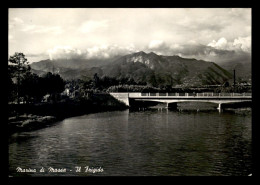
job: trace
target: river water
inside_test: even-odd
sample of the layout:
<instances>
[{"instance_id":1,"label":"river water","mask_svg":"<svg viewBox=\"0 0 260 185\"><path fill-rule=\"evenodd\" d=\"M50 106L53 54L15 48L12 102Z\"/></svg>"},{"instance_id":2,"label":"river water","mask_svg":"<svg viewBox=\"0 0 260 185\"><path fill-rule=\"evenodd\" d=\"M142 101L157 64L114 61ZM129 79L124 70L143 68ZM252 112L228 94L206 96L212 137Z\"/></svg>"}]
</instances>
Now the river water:
<instances>
[{"instance_id":1,"label":"river water","mask_svg":"<svg viewBox=\"0 0 260 185\"><path fill-rule=\"evenodd\" d=\"M252 173L251 130L251 110L225 111L220 113L216 110L198 111L194 110L178 111L174 111L158 108L160 109L153 109L134 111L116 111L90 114L66 119L46 128L30 132L16 133L9 138L9 176L115 176L188 176L192 175L199 176L205 175L216 176L246 176ZM36 172L17 172L18 167L24 170L36 170ZM59 169L63 172L54 171ZM40 172L40 169L45 170Z\"/></svg>"}]
</instances>

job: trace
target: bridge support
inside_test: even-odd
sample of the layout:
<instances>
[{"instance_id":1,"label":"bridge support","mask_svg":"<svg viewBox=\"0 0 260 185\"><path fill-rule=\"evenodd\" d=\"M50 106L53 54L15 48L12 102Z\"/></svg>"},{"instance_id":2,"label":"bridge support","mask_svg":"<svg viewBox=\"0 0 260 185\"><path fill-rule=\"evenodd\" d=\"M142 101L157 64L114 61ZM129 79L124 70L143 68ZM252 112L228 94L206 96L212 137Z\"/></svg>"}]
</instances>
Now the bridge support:
<instances>
[{"instance_id":1,"label":"bridge support","mask_svg":"<svg viewBox=\"0 0 260 185\"><path fill-rule=\"evenodd\" d=\"M217 109L219 110L220 113L222 111L221 107L221 103L220 104L219 102L218 107Z\"/></svg>"},{"instance_id":2,"label":"bridge support","mask_svg":"<svg viewBox=\"0 0 260 185\"><path fill-rule=\"evenodd\" d=\"M171 109L177 109L177 103L166 103L166 108Z\"/></svg>"},{"instance_id":3,"label":"bridge support","mask_svg":"<svg viewBox=\"0 0 260 185\"><path fill-rule=\"evenodd\" d=\"M130 106L129 101L129 93L110 93L110 95L111 95L118 100L122 102L127 106L129 107Z\"/></svg>"}]
</instances>

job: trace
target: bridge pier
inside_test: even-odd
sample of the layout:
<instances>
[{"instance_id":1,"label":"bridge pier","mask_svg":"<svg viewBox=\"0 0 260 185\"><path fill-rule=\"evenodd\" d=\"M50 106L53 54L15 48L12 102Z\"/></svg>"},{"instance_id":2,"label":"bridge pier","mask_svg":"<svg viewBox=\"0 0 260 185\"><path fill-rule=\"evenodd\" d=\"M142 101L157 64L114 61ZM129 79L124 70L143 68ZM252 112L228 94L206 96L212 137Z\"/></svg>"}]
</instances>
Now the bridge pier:
<instances>
[{"instance_id":1,"label":"bridge pier","mask_svg":"<svg viewBox=\"0 0 260 185\"><path fill-rule=\"evenodd\" d=\"M219 111L220 113L222 111L221 104L223 103L219 103L218 106L218 108L217 108Z\"/></svg>"}]
</instances>

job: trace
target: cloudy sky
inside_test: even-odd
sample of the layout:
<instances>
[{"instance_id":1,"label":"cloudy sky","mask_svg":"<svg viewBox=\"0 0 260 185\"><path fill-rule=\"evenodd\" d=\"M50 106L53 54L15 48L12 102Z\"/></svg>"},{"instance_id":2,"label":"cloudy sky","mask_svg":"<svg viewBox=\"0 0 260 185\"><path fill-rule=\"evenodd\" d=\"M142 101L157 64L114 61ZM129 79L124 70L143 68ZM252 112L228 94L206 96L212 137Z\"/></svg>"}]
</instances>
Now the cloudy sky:
<instances>
[{"instance_id":1,"label":"cloudy sky","mask_svg":"<svg viewBox=\"0 0 260 185\"><path fill-rule=\"evenodd\" d=\"M105 9L83 8L68 9L58 8L11 8L9 11L9 55L13 55L16 52L23 52L31 63L42 59L71 58L83 58L108 57L126 54L137 51L154 52L158 54L169 55L178 55L184 57L195 58L218 62L222 60L227 60L233 57L243 58L245 56L251 56L251 9L247 8L234 9L230 8L204 8L200 9L196 8L122 8L109 8Z\"/></svg>"}]
</instances>

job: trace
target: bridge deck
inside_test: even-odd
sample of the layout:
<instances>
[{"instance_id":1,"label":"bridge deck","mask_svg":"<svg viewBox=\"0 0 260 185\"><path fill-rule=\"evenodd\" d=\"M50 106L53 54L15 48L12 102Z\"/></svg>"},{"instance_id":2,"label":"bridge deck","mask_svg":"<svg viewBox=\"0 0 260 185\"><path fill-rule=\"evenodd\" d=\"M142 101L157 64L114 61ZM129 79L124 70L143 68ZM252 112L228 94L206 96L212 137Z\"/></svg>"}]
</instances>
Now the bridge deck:
<instances>
[{"instance_id":1,"label":"bridge deck","mask_svg":"<svg viewBox=\"0 0 260 185\"><path fill-rule=\"evenodd\" d=\"M251 93L194 93L196 94L192 93L129 93L129 98L135 98L140 99L138 98L146 99L150 99L154 98L159 99L251 99L252 97Z\"/></svg>"},{"instance_id":2,"label":"bridge deck","mask_svg":"<svg viewBox=\"0 0 260 185\"><path fill-rule=\"evenodd\" d=\"M251 102L252 100L252 94L250 93L125 93L121 92L123 93L110 93L111 95L120 101L124 102L127 106L131 106L129 100L131 99L137 101L152 101L170 104L172 103L185 102L208 102L215 103L219 104L219 111L221 108L221 104L245 102Z\"/></svg>"},{"instance_id":3,"label":"bridge deck","mask_svg":"<svg viewBox=\"0 0 260 185\"><path fill-rule=\"evenodd\" d=\"M170 103L187 102L191 101L192 102L208 102L215 103L219 104L219 109L221 109L221 104L245 102L250 102L252 101L252 97L251 93L110 93L112 96L119 100L123 102L128 106L130 105L129 99L130 101L130 99L138 101L153 101L165 103L170 104Z\"/></svg>"}]
</instances>

